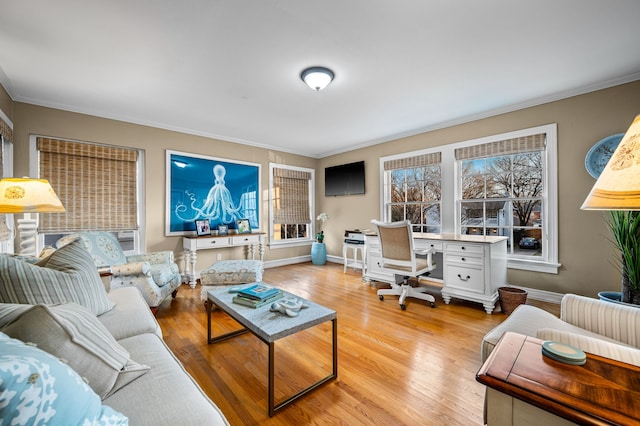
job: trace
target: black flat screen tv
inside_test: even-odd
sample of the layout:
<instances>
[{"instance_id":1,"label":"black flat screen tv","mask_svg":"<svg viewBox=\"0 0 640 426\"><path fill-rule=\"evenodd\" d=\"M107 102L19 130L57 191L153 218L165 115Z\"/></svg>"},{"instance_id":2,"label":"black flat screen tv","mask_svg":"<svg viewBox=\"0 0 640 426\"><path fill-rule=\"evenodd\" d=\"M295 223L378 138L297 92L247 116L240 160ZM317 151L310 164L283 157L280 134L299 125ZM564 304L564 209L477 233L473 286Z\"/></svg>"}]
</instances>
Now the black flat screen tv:
<instances>
[{"instance_id":1,"label":"black flat screen tv","mask_svg":"<svg viewBox=\"0 0 640 426\"><path fill-rule=\"evenodd\" d=\"M340 196L361 194L365 194L365 166L364 161L357 162L329 167L325 168L325 196Z\"/></svg>"}]
</instances>

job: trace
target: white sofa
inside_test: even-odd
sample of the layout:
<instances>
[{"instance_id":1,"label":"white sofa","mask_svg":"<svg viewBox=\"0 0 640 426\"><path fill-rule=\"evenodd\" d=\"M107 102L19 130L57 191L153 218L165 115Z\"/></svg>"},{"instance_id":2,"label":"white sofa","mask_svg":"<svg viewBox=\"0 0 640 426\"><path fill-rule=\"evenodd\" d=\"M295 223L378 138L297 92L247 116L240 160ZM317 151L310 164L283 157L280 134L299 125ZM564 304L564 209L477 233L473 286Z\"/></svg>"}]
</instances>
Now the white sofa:
<instances>
[{"instance_id":1,"label":"white sofa","mask_svg":"<svg viewBox=\"0 0 640 426\"><path fill-rule=\"evenodd\" d=\"M561 302L561 312L559 318L539 308L528 305L519 305L507 319L487 333L482 340L481 349L481 361L484 363L504 333L510 331L545 340L560 341L582 349L586 352L640 366L640 307L629 306L566 293ZM539 424L550 426L566 426L574 423L493 389L487 387L484 418L487 426L513 426Z\"/></svg>"},{"instance_id":2,"label":"white sofa","mask_svg":"<svg viewBox=\"0 0 640 426\"><path fill-rule=\"evenodd\" d=\"M132 286L114 289L107 293L90 256L79 240L75 240L34 265L12 256L0 255L0 402L0 419L7 421L27 418L39 424L81 424L182 425L228 425L226 418L183 367L163 341L161 329L139 289Z\"/></svg>"},{"instance_id":3,"label":"white sofa","mask_svg":"<svg viewBox=\"0 0 640 426\"><path fill-rule=\"evenodd\" d=\"M586 351L640 366L640 307L636 307L607 302L573 294L566 294L561 300L561 312L559 318L539 308L528 305L519 305L507 319L487 333L482 340L481 351L481 362L485 361L505 331L511 331L545 340L556 340L578 347Z\"/></svg>"}]
</instances>

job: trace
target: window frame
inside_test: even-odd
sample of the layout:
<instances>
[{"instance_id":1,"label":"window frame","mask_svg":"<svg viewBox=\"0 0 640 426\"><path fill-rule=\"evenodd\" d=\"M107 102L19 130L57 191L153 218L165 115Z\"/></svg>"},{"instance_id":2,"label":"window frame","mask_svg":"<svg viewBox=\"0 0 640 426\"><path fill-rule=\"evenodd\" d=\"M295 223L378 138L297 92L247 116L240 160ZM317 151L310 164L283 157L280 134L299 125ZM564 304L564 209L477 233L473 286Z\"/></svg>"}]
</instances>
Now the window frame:
<instances>
[{"instance_id":1,"label":"window frame","mask_svg":"<svg viewBox=\"0 0 640 426\"><path fill-rule=\"evenodd\" d=\"M557 122L544 125L438 146L432 148L398 154L380 158L380 217L384 220L389 220L386 209L386 202L388 198L386 181L387 177L384 167L384 162L440 151L442 156L441 161L441 234L459 234L461 230L461 210L460 206L461 196L461 161L456 160L454 155L455 149L543 133L546 133L546 147L543 153L543 177L545 185L543 200L542 220L546 226L544 230L545 251L546 255L544 259L531 259L508 257L508 268L538 272L557 274L561 265L558 261L558 193L557 152Z\"/></svg>"},{"instance_id":2,"label":"window frame","mask_svg":"<svg viewBox=\"0 0 640 426\"><path fill-rule=\"evenodd\" d=\"M114 231L119 240L120 233L125 236L123 240L129 240L129 233L132 233L133 241L131 248L127 250L124 246L122 252L126 255L131 255L143 253L147 252L146 245L145 231L146 225L146 204L141 201L146 199L145 192L145 151L139 148L123 146L121 148L131 149L135 149L138 154L136 165L137 194L136 195L138 229L130 230ZM31 134L29 140L29 164L30 176L40 176L39 169L39 152L37 146L37 138L53 138L78 143L85 143L95 145L115 146L107 144L83 141L66 138L49 136L40 134ZM37 234L36 255L45 247L45 235L58 235L62 236L67 234L58 234L42 233L38 230Z\"/></svg>"},{"instance_id":3,"label":"window frame","mask_svg":"<svg viewBox=\"0 0 640 426\"><path fill-rule=\"evenodd\" d=\"M269 247L274 249L292 247L296 246L309 245L315 241L315 234L316 230L315 221L315 169L269 162L269 191L268 196L269 228L269 236L268 241ZM310 215L307 236L303 238L295 238L283 240L277 240L273 238L275 232L274 213L273 202L274 204L274 181L273 177L274 173L274 169L279 169L294 170L309 173L311 176L309 180L309 209Z\"/></svg>"}]
</instances>

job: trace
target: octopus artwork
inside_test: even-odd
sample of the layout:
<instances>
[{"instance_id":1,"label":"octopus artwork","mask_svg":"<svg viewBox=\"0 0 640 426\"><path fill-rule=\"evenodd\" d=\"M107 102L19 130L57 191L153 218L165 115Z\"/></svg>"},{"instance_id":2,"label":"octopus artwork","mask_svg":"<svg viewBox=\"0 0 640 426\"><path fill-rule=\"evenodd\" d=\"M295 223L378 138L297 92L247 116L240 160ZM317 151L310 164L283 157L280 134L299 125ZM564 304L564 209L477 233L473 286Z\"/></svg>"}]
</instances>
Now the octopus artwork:
<instances>
[{"instance_id":1,"label":"octopus artwork","mask_svg":"<svg viewBox=\"0 0 640 426\"><path fill-rule=\"evenodd\" d=\"M213 168L214 184L210 189L201 207L197 207L199 203L196 194L190 190L184 190L191 202L190 207L179 201L175 206L175 213L177 217L184 221L190 222L199 219L208 219L213 222L229 223L243 217L241 205L236 206L233 200L230 190L226 187L225 180L226 171L225 167L220 164L216 164ZM189 207L193 211L189 212Z\"/></svg>"}]
</instances>

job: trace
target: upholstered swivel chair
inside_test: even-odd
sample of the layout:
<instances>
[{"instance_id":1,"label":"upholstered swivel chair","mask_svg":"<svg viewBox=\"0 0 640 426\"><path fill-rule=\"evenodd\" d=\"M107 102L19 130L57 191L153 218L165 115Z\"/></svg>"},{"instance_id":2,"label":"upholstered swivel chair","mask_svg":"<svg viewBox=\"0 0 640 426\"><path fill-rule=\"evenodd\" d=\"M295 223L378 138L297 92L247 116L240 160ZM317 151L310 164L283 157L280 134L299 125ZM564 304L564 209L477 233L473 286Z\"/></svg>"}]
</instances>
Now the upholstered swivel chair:
<instances>
[{"instance_id":1,"label":"upholstered swivel chair","mask_svg":"<svg viewBox=\"0 0 640 426\"><path fill-rule=\"evenodd\" d=\"M426 294L427 288L419 286L413 287L407 282L410 277L418 277L427 273L435 268L432 259L433 248L421 251L415 252L411 225L410 221L402 221L386 223L372 220L372 224L376 227L380 242L382 254L382 268L397 275L403 276L403 282L399 284L394 283L390 289L381 289L377 291L380 301L384 300L384 296L395 295L399 296L399 304L402 310L406 310L405 299L411 297L430 302L431 308L435 307L435 298L430 294Z\"/></svg>"}]
</instances>

